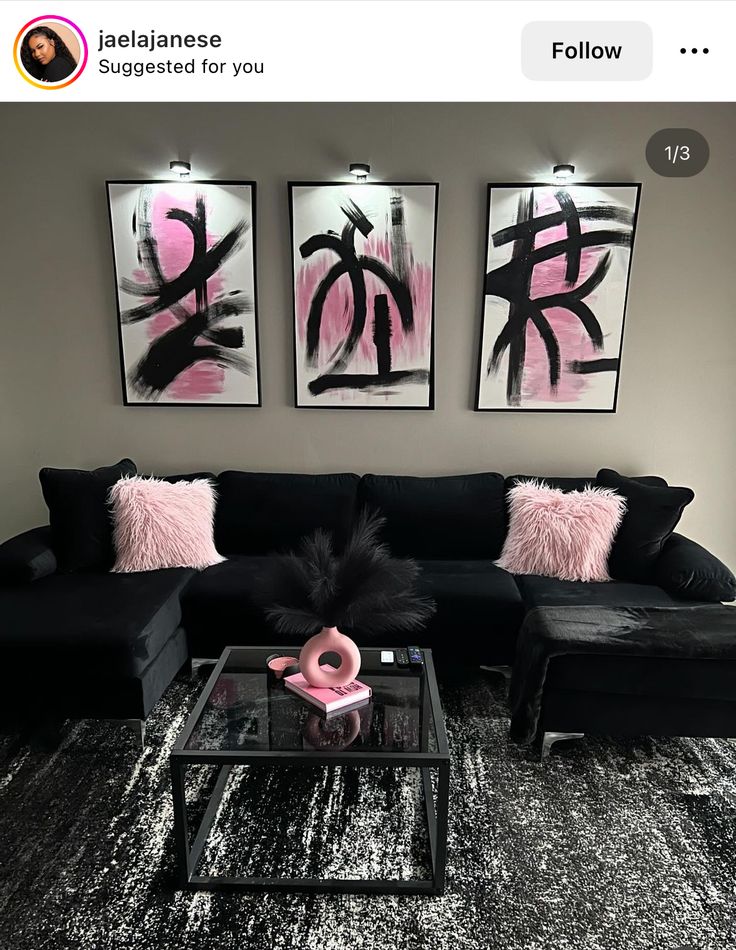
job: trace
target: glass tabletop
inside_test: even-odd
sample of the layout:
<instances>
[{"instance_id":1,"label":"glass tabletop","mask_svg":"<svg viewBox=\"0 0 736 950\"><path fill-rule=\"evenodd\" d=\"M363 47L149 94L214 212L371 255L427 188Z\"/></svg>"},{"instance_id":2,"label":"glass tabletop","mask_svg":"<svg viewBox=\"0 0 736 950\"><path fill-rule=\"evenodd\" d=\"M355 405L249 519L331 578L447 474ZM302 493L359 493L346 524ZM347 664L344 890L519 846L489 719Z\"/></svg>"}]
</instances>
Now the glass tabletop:
<instances>
[{"instance_id":1,"label":"glass tabletop","mask_svg":"<svg viewBox=\"0 0 736 950\"><path fill-rule=\"evenodd\" d=\"M425 649L425 665L418 669L380 665L380 650L361 650L362 665L357 679L372 688L370 700L355 708L326 715L315 706L290 691L267 671L265 658L276 653L294 656L294 649L230 647L225 650L177 744L177 748L186 752L291 753L296 757L308 757L310 753L348 751L364 755L392 753L399 754L446 753L446 742L438 693L430 651Z\"/></svg>"}]
</instances>

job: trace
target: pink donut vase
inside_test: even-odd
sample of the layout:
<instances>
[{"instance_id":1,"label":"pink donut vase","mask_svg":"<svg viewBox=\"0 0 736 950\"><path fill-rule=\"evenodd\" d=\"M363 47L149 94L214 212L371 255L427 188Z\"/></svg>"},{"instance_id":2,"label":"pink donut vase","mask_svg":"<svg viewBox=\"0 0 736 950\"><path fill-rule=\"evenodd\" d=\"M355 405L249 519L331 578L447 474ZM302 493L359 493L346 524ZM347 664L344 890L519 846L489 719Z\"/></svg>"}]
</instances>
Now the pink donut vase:
<instances>
[{"instance_id":1,"label":"pink donut vase","mask_svg":"<svg viewBox=\"0 0 736 950\"><path fill-rule=\"evenodd\" d=\"M350 746L358 736L361 726L361 720L358 710L353 710L348 713L328 721L315 714L309 714L305 724L303 734L305 739L313 749L330 749L334 751L341 751Z\"/></svg>"},{"instance_id":2,"label":"pink donut vase","mask_svg":"<svg viewBox=\"0 0 736 950\"><path fill-rule=\"evenodd\" d=\"M335 627L324 627L319 633L309 639L302 648L299 657L300 671L310 685L320 688L326 688L343 686L354 680L360 670L361 660L359 649L351 639L343 634ZM320 665L320 658L327 652L339 654L341 662L337 670Z\"/></svg>"}]
</instances>

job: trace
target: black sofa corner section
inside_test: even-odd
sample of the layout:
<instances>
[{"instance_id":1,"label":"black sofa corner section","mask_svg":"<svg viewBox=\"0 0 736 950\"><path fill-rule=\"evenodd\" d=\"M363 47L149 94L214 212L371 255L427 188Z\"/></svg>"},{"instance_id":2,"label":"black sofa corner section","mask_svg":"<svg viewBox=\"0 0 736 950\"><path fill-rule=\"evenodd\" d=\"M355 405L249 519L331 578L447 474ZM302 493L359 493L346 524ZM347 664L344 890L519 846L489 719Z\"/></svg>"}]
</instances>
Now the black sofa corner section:
<instances>
[{"instance_id":1,"label":"black sofa corner section","mask_svg":"<svg viewBox=\"0 0 736 950\"><path fill-rule=\"evenodd\" d=\"M566 604L671 607L718 602L736 597L736 579L720 561L696 543L674 533L664 547L652 585L619 581L593 584L565 582L543 577L515 577L495 566L507 531L506 491L513 480L493 472L439 477L340 474L308 475L227 471L215 478L218 497L214 541L227 560L202 572L180 569L121 575L98 570L60 574L49 527L33 529L0 544L0 649L13 672L0 700L5 709L24 701L69 717L144 719L188 658L216 658L225 646L286 642L270 628L254 597L260 571L272 553L294 547L300 538L319 527L331 530L342 545L357 513L366 508L380 510L386 518L385 539L395 555L416 557L422 568L421 589L436 600L438 609L425 631L411 639L433 649L439 671L467 666L511 664L523 616L533 608ZM568 490L593 482L595 478L547 479ZM406 646L407 636L401 635L380 645Z\"/></svg>"}]
</instances>

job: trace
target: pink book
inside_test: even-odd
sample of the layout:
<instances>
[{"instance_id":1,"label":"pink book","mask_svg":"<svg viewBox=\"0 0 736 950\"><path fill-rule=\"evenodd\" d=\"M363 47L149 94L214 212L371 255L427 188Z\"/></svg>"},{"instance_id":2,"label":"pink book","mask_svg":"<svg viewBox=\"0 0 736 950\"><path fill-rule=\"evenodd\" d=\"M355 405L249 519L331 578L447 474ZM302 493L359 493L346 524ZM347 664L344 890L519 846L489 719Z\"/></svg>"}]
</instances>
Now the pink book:
<instances>
[{"instance_id":1,"label":"pink book","mask_svg":"<svg viewBox=\"0 0 736 950\"><path fill-rule=\"evenodd\" d=\"M343 686L335 687L315 687L308 684L304 676L300 673L295 673L284 678L285 687L300 697L316 706L325 713L329 713L346 706L350 706L370 698L372 694L372 688L357 680L355 680ZM325 664L326 669L335 669L328 664Z\"/></svg>"}]
</instances>

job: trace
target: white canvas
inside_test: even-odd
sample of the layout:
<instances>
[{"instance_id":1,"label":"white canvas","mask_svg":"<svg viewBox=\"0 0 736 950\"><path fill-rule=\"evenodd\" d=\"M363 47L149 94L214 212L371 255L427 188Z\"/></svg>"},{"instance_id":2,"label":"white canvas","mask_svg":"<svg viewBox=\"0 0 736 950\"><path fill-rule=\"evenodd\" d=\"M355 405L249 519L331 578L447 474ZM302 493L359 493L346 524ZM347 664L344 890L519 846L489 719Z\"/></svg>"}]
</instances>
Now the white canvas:
<instances>
[{"instance_id":1,"label":"white canvas","mask_svg":"<svg viewBox=\"0 0 736 950\"><path fill-rule=\"evenodd\" d=\"M433 408L433 353L434 269L437 184L383 184L293 183L290 187L294 292L296 401L298 407L365 408Z\"/></svg>"},{"instance_id":2,"label":"white canvas","mask_svg":"<svg viewBox=\"0 0 736 950\"><path fill-rule=\"evenodd\" d=\"M489 191L486 270L477 408L498 410L615 411L617 396L625 310L639 192L638 185L491 185Z\"/></svg>"},{"instance_id":3,"label":"white canvas","mask_svg":"<svg viewBox=\"0 0 736 950\"><path fill-rule=\"evenodd\" d=\"M254 245L254 183L214 182L109 182L108 192L116 281L125 404L190 405L260 405L259 386Z\"/></svg>"}]
</instances>

